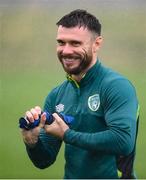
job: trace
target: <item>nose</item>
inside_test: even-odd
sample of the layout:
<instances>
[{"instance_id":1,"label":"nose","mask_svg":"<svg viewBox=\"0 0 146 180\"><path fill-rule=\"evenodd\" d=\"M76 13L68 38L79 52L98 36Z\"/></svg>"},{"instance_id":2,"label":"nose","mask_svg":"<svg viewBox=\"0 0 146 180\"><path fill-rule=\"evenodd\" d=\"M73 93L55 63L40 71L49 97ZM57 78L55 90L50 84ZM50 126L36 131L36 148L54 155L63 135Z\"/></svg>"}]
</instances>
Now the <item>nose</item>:
<instances>
[{"instance_id":1,"label":"nose","mask_svg":"<svg viewBox=\"0 0 146 180\"><path fill-rule=\"evenodd\" d=\"M73 51L72 47L68 44L67 44L65 45L64 45L62 49L62 53L65 55L68 54L66 55L71 54L73 53Z\"/></svg>"}]
</instances>

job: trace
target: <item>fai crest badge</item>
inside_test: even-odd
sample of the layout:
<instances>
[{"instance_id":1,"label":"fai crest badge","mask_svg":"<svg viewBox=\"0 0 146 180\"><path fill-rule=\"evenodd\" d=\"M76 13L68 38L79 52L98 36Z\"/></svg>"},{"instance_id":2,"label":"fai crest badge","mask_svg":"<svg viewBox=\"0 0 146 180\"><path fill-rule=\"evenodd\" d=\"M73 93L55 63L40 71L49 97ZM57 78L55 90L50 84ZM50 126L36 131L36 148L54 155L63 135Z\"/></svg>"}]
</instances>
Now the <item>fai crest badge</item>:
<instances>
[{"instance_id":1,"label":"fai crest badge","mask_svg":"<svg viewBox=\"0 0 146 180\"><path fill-rule=\"evenodd\" d=\"M100 105L100 99L99 94L97 94L90 96L88 99L88 104L89 108L93 111L97 111Z\"/></svg>"}]
</instances>

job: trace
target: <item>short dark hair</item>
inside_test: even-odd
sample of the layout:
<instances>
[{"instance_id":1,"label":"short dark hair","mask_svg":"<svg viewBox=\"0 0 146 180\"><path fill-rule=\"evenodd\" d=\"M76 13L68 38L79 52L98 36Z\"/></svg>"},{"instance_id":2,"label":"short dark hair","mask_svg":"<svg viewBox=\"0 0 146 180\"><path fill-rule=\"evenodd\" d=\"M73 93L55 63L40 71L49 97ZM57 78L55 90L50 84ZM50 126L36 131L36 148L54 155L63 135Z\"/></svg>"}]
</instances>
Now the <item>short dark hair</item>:
<instances>
[{"instance_id":1,"label":"short dark hair","mask_svg":"<svg viewBox=\"0 0 146 180\"><path fill-rule=\"evenodd\" d=\"M86 28L91 31L94 32L99 35L101 34L101 25L98 19L93 15L89 13L86 10L78 9L76 10L75 10L64 16L55 24L58 25L62 25L63 27L70 28L75 27L77 26Z\"/></svg>"}]
</instances>

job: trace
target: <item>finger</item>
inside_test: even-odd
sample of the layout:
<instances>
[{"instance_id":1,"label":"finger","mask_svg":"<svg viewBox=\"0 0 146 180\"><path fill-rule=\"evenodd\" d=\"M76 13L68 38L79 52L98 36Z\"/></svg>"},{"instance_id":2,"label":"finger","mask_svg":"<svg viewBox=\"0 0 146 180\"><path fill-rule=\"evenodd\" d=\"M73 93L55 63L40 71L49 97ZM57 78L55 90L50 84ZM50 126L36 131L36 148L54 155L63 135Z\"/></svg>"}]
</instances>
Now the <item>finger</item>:
<instances>
[{"instance_id":1,"label":"finger","mask_svg":"<svg viewBox=\"0 0 146 180\"><path fill-rule=\"evenodd\" d=\"M39 119L39 115L37 111L33 108L29 111L31 112L34 119L35 120Z\"/></svg>"},{"instance_id":2,"label":"finger","mask_svg":"<svg viewBox=\"0 0 146 180\"><path fill-rule=\"evenodd\" d=\"M46 118L46 113L44 112L41 116L40 120L40 124L39 125L41 128L45 126Z\"/></svg>"},{"instance_id":3,"label":"finger","mask_svg":"<svg viewBox=\"0 0 146 180\"><path fill-rule=\"evenodd\" d=\"M64 121L57 113L54 113L52 114L54 118L56 123L61 127L62 127L64 131L65 128L65 130L69 128L69 127Z\"/></svg>"},{"instance_id":4,"label":"finger","mask_svg":"<svg viewBox=\"0 0 146 180\"><path fill-rule=\"evenodd\" d=\"M28 110L25 114L26 117L30 122L34 122L34 118L31 112L29 111Z\"/></svg>"},{"instance_id":5,"label":"finger","mask_svg":"<svg viewBox=\"0 0 146 180\"><path fill-rule=\"evenodd\" d=\"M63 121L61 117L56 113L54 113L52 114L57 123L61 123Z\"/></svg>"},{"instance_id":6,"label":"finger","mask_svg":"<svg viewBox=\"0 0 146 180\"><path fill-rule=\"evenodd\" d=\"M39 106L35 106L34 110L35 109L40 116L41 113L41 108Z\"/></svg>"}]
</instances>

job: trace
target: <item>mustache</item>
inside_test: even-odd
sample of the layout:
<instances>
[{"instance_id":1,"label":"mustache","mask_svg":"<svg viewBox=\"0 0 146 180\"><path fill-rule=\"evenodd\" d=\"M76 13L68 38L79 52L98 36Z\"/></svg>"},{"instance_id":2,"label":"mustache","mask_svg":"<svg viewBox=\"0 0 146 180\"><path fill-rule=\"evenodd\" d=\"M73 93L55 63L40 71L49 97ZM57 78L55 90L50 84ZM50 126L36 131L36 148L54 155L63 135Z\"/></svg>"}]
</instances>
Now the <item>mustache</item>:
<instances>
[{"instance_id":1,"label":"mustache","mask_svg":"<svg viewBox=\"0 0 146 180\"><path fill-rule=\"evenodd\" d=\"M78 59L82 58L81 54L80 56L74 55L62 55L60 56L62 60L63 58L68 59Z\"/></svg>"},{"instance_id":2,"label":"mustache","mask_svg":"<svg viewBox=\"0 0 146 180\"><path fill-rule=\"evenodd\" d=\"M59 58L63 59L61 58L74 59L83 58L83 55L79 54L75 53L77 54L66 54L60 53L58 54Z\"/></svg>"}]
</instances>

